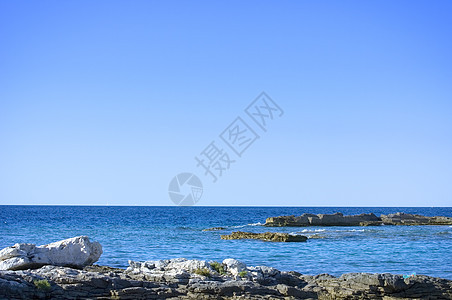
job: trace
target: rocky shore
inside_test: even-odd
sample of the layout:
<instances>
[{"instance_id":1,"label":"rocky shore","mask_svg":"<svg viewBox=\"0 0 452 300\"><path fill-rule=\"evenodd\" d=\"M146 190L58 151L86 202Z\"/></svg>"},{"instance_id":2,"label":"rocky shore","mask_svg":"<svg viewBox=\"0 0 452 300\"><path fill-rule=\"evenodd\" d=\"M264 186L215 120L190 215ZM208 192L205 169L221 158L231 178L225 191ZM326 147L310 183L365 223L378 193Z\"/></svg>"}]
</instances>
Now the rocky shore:
<instances>
[{"instance_id":1,"label":"rocky shore","mask_svg":"<svg viewBox=\"0 0 452 300\"><path fill-rule=\"evenodd\" d=\"M243 263L234 259L227 259L220 263L209 262L200 260L173 259L167 260L140 262L130 261L127 270L96 266L91 266L80 269L47 265L37 269L13 271L0 271L0 299L402 299L406 298L427 299L452 299L452 281L420 275L405 278L401 275L385 274L350 273L337 277L326 274L314 276L305 275L295 272L286 272L264 266L247 266Z\"/></svg>"},{"instance_id":2,"label":"rocky shore","mask_svg":"<svg viewBox=\"0 0 452 300\"><path fill-rule=\"evenodd\" d=\"M389 225L452 225L452 218L439 216L432 217L428 217L420 215L411 214L407 214L399 212L394 214L382 215L378 218L374 213L355 215L343 215L342 213L328 214L308 214L306 213L300 216L285 216L271 217L267 218L264 226L273 227L294 227L317 226L366 226Z\"/></svg>"},{"instance_id":3,"label":"rocky shore","mask_svg":"<svg viewBox=\"0 0 452 300\"><path fill-rule=\"evenodd\" d=\"M91 265L103 253L100 244L95 242L91 243L87 237L77 237L38 247L31 244L17 244L0 251L0 292L0 299L403 299L407 298L426 299L452 299L452 281L444 279L420 275L407 276L388 274L350 273L337 277L325 274L315 276L305 275L291 271L282 271L266 266L249 266L235 259L226 259L221 262L198 260L176 259L140 262L130 261L127 270L103 266ZM24 258L28 259L27 264L23 264Z\"/></svg>"}]
</instances>

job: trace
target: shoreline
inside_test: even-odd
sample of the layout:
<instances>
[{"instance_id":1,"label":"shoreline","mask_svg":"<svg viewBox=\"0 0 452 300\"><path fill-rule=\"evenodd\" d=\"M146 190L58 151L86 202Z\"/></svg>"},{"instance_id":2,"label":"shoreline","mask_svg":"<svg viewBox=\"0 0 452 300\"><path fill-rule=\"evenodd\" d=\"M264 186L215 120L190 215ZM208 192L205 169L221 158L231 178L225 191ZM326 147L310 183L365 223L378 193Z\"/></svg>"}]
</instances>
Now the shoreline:
<instances>
[{"instance_id":1,"label":"shoreline","mask_svg":"<svg viewBox=\"0 0 452 300\"><path fill-rule=\"evenodd\" d=\"M266 266L246 266L243 262L233 259L226 259L221 262L182 259L177 259L141 262L129 261L128 269L122 269L96 265L87 266L82 269L47 265L40 268L15 271L0 271L0 299L156 299L364 299L389 299L412 298L452 299L452 280L421 275L408 274L404 276L386 273L347 273L337 277L328 274L306 275L292 271L282 271Z\"/></svg>"}]
</instances>

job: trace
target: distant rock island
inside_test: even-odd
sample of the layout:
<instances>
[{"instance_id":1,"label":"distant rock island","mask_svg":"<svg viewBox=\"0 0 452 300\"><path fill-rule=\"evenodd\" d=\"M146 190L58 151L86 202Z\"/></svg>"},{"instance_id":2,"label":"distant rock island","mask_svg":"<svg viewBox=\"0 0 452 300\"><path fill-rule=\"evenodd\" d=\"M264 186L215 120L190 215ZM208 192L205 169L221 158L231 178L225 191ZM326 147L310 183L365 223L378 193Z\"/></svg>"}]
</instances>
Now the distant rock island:
<instances>
[{"instance_id":1,"label":"distant rock island","mask_svg":"<svg viewBox=\"0 0 452 300\"><path fill-rule=\"evenodd\" d=\"M407 214L400 212L394 214L382 215L378 218L374 213L354 215L343 215L342 213L328 214L308 214L306 213L300 216L285 216L271 217L267 218L264 226L273 227L294 227L317 226L365 226L388 225L452 225L452 218L450 217L437 216L431 217L413 214Z\"/></svg>"}]
</instances>

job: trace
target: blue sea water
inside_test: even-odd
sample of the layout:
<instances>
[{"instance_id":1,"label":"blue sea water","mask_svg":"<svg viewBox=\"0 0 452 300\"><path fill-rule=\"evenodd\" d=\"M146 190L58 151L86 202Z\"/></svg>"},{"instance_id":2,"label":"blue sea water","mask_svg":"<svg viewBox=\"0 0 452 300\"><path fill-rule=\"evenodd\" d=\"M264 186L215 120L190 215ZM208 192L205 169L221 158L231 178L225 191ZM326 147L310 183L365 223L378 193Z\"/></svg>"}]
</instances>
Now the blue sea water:
<instances>
[{"instance_id":1,"label":"blue sea water","mask_svg":"<svg viewBox=\"0 0 452 300\"><path fill-rule=\"evenodd\" d=\"M283 215L299 215L303 213L329 213L340 212L347 214L373 213L377 215L397 212L414 213L429 216L439 215L452 217L452 208L422 208L320 207L126 207L92 206L0 206L0 249L18 243L44 244L80 235L86 235L102 244L104 252L97 264L127 268L129 259L138 261L177 258L200 259L221 261L226 258L236 258L250 265L267 265L283 270L294 270L304 274L329 273L336 276L348 272L388 272L396 274L421 274L452 279L452 226L386 226L364 227L312 227L268 228L261 226L267 217ZM310 237L318 237L303 243L277 243L252 240L221 240L219 236L236 230L258 232L273 231L303 234ZM226 227L223 231L202 231L203 229L217 226Z\"/></svg>"}]
</instances>

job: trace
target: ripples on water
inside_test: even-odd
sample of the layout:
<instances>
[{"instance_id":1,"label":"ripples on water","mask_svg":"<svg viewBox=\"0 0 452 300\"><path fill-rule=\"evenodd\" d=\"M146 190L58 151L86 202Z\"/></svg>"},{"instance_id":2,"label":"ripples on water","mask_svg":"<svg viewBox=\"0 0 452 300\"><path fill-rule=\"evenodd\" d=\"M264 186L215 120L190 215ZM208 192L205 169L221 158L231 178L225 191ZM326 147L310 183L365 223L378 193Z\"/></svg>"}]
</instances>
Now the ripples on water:
<instances>
[{"instance_id":1,"label":"ripples on water","mask_svg":"<svg viewBox=\"0 0 452 300\"><path fill-rule=\"evenodd\" d=\"M103 245L104 253L98 263L118 267L127 267L127 259L138 260L154 260L181 257L212 260L221 260L232 257L242 260L250 265L268 265L283 270L295 270L305 274L329 273L337 276L346 272L389 272L399 274L421 274L452 279L452 226L397 226L349 227L267 228L261 226L267 217L283 215L299 215L303 213L333 213L356 214L373 212L377 215L398 212L415 213L431 216L435 215L452 216L452 208L337 208L231 207L95 207L43 206L0 206L0 249L19 242L43 244L79 235L87 235ZM276 243L251 240L221 240L219 235L238 230L255 232L274 231L305 235L312 238L305 243ZM220 231L201 231L210 227L226 227Z\"/></svg>"}]
</instances>

